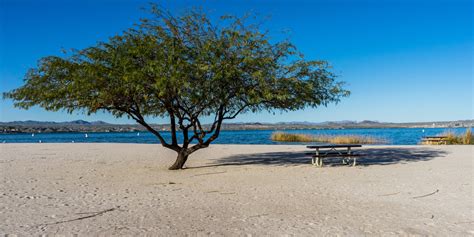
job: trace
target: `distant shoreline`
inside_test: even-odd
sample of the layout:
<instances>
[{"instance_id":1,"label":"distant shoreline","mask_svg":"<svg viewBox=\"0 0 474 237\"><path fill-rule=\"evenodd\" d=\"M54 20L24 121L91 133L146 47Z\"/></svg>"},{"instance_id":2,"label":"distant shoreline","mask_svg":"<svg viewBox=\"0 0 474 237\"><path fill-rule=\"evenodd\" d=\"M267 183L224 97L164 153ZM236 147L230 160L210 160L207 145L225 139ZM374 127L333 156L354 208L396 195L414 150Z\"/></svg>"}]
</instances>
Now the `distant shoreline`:
<instances>
[{"instance_id":1,"label":"distant shoreline","mask_svg":"<svg viewBox=\"0 0 474 237\"><path fill-rule=\"evenodd\" d=\"M374 129L397 128L465 128L474 127L474 120L468 120L429 122L395 123L381 122L365 120L360 122L352 121L328 122L316 123L308 122L264 123L235 123L223 124L222 130L228 131L251 130L306 130L310 129L314 130L323 129ZM99 132L146 132L145 128L137 124L111 124L100 121L93 122L89 122L81 120L66 122L51 122L29 121L0 122L0 134L44 133L67 133L86 132L90 133ZM158 131L170 131L170 124L155 124L151 126Z\"/></svg>"},{"instance_id":2,"label":"distant shoreline","mask_svg":"<svg viewBox=\"0 0 474 237\"><path fill-rule=\"evenodd\" d=\"M466 129L471 127L469 126L463 126L461 127L354 127L334 128L328 127L306 128L299 128L267 129L223 129L220 131L275 131L296 130L339 130L362 129L420 129L429 129L434 128L457 129L461 128ZM92 133L90 134L99 133L129 133L142 132L146 133L150 131L143 129L138 130L122 131L106 131L88 130L66 131L50 131L44 132L40 130L31 132L27 131L19 132L14 132L10 133L0 132L0 135L4 135L11 134L9 135L22 134L28 134L32 133L45 134L61 134L84 133ZM168 130L162 130L159 132L171 132Z\"/></svg>"}]
</instances>

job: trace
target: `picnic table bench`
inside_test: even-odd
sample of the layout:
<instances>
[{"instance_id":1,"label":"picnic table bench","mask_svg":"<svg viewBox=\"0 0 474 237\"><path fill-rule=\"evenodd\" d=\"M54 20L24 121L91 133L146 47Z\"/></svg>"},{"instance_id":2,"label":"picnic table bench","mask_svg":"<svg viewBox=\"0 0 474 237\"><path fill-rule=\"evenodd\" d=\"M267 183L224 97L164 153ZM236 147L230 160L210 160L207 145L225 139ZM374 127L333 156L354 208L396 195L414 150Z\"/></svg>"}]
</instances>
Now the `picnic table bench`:
<instances>
[{"instance_id":1,"label":"picnic table bench","mask_svg":"<svg viewBox=\"0 0 474 237\"><path fill-rule=\"evenodd\" d=\"M352 166L356 166L356 157L362 155L359 153L353 153L352 148L358 147L362 147L362 145L356 144L340 144L336 145L311 145L306 147L310 149L315 149L315 153L307 153L312 155L312 164L319 167L323 167L323 159L331 157L341 157L343 164L348 164L351 158L353 159Z\"/></svg>"},{"instance_id":2,"label":"picnic table bench","mask_svg":"<svg viewBox=\"0 0 474 237\"><path fill-rule=\"evenodd\" d=\"M446 145L447 143L447 136L426 136L422 138L422 144L433 145L437 145L442 144Z\"/></svg>"}]
</instances>

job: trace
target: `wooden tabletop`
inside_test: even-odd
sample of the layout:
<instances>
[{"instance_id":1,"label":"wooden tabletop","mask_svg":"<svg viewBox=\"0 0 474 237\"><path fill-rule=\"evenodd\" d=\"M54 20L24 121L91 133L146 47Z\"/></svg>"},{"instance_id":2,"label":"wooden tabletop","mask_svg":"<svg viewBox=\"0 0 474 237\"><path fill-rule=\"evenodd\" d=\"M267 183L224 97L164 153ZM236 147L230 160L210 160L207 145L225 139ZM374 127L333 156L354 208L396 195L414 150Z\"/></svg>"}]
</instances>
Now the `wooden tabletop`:
<instances>
[{"instance_id":1,"label":"wooden tabletop","mask_svg":"<svg viewBox=\"0 0 474 237\"><path fill-rule=\"evenodd\" d=\"M311 145L306 147L312 149L327 148L341 148L358 147L362 147L362 145L358 144L336 144L332 145Z\"/></svg>"}]
</instances>

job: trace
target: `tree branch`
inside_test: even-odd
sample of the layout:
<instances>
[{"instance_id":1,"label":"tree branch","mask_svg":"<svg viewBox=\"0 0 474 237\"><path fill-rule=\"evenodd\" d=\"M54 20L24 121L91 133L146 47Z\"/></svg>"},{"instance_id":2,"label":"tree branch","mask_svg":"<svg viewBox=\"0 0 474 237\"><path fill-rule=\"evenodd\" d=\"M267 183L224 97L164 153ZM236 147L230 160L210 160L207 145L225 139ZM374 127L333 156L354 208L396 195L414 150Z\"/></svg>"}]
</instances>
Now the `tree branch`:
<instances>
[{"instance_id":1,"label":"tree branch","mask_svg":"<svg viewBox=\"0 0 474 237\"><path fill-rule=\"evenodd\" d=\"M177 140L176 131L176 127L175 118L174 114L172 110L168 110L168 112L170 119L171 132L172 140L172 145L176 145L178 144Z\"/></svg>"},{"instance_id":2,"label":"tree branch","mask_svg":"<svg viewBox=\"0 0 474 237\"><path fill-rule=\"evenodd\" d=\"M177 144L171 144L173 145L168 144L158 131L157 131L154 129L146 122L141 114L136 112L134 115L132 112L127 112L131 117L153 134L159 139L163 147L164 146L165 147L176 151L179 152L180 148Z\"/></svg>"},{"instance_id":3,"label":"tree branch","mask_svg":"<svg viewBox=\"0 0 474 237\"><path fill-rule=\"evenodd\" d=\"M247 104L243 106L236 112L231 116L223 117L223 119L232 119L236 118L236 116L240 113L246 108L250 106L250 104Z\"/></svg>"},{"instance_id":4,"label":"tree branch","mask_svg":"<svg viewBox=\"0 0 474 237\"><path fill-rule=\"evenodd\" d=\"M163 146L170 149L174 150L178 152L180 148L176 143L176 145L172 144L172 145L168 144L158 131L157 131L150 126L144 119L140 112L139 108L124 109L119 106L100 106L99 109L110 110L115 110L120 111L127 114L128 115L138 123L144 127L150 132L157 137L162 145Z\"/></svg>"},{"instance_id":5,"label":"tree branch","mask_svg":"<svg viewBox=\"0 0 474 237\"><path fill-rule=\"evenodd\" d=\"M214 134L210 137L204 142L201 142L195 145L188 149L188 155L202 148L208 147L210 143L216 139L219 135L223 119L224 110L224 106L222 104L216 114L216 120L214 123L216 124Z\"/></svg>"}]
</instances>

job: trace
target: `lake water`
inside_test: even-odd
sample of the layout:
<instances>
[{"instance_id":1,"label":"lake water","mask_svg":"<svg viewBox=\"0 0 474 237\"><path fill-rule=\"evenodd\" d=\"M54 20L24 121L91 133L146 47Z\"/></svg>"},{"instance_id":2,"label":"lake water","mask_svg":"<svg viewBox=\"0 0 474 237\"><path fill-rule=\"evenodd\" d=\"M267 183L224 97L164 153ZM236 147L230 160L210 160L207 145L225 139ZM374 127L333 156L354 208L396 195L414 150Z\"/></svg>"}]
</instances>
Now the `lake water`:
<instances>
[{"instance_id":1,"label":"lake water","mask_svg":"<svg viewBox=\"0 0 474 237\"><path fill-rule=\"evenodd\" d=\"M0 134L0 142L9 143L37 143L41 141L43 143L69 143L73 142L82 143L147 143L151 144L160 142L151 133L145 132L127 132L111 133L81 133L47 133L27 134ZM418 144L423 136L435 136L447 131L452 131L458 134L463 134L467 128L387 128L385 129L323 129L301 130L284 130L284 132L293 133L301 133L315 135L355 135L370 136L379 138L385 141L383 144L401 145L413 145ZM219 138L212 143L215 144L296 144L294 143L275 142L271 141L270 137L274 130L246 130L244 131L221 131ZM170 132L162 132L163 135L167 141L170 141ZM305 143L296 143L297 144L307 144Z\"/></svg>"}]
</instances>

